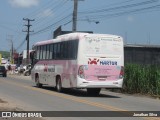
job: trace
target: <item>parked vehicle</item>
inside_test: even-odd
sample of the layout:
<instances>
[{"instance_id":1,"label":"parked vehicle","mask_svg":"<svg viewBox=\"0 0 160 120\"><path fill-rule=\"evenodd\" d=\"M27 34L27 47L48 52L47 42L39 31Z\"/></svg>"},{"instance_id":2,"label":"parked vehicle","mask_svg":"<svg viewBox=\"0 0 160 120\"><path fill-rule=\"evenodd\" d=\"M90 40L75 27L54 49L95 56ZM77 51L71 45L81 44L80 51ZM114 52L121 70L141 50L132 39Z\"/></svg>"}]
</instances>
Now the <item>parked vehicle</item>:
<instances>
[{"instance_id":1,"label":"parked vehicle","mask_svg":"<svg viewBox=\"0 0 160 120\"><path fill-rule=\"evenodd\" d=\"M31 73L31 64L28 64L26 67L25 71L23 72L24 76L29 76Z\"/></svg>"},{"instance_id":2,"label":"parked vehicle","mask_svg":"<svg viewBox=\"0 0 160 120\"><path fill-rule=\"evenodd\" d=\"M6 66L0 66L0 75L4 76L2 77L7 77L7 71L5 67Z\"/></svg>"}]
</instances>

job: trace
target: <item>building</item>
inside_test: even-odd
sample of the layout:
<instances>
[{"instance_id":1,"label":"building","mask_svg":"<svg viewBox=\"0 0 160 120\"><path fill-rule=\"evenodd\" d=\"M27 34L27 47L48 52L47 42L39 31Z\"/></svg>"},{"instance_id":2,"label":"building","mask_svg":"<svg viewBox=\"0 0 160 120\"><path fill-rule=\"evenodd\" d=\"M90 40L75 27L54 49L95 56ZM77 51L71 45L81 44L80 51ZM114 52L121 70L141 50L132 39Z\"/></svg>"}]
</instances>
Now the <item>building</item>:
<instances>
[{"instance_id":1,"label":"building","mask_svg":"<svg viewBox=\"0 0 160 120\"><path fill-rule=\"evenodd\" d=\"M132 63L146 65L160 65L160 45L148 45L132 44L128 44L124 45L124 59L125 63Z\"/></svg>"}]
</instances>

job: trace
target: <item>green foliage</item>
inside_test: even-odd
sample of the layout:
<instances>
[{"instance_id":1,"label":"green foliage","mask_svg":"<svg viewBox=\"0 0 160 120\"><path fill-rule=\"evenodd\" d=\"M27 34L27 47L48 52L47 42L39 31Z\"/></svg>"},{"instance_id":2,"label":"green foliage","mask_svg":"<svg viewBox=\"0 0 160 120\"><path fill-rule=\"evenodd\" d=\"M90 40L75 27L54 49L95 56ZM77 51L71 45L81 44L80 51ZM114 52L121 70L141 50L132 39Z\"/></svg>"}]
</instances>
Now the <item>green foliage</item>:
<instances>
[{"instance_id":1,"label":"green foliage","mask_svg":"<svg viewBox=\"0 0 160 120\"><path fill-rule=\"evenodd\" d=\"M126 64L125 67L125 73L124 82L124 86L123 88L125 92L132 93L138 93L147 94L156 95L160 95L160 66L152 65L148 66L144 66L136 64Z\"/></svg>"},{"instance_id":2,"label":"green foliage","mask_svg":"<svg viewBox=\"0 0 160 120\"><path fill-rule=\"evenodd\" d=\"M10 52L4 51L0 51L0 54L2 54L2 57L5 58L9 58L10 56Z\"/></svg>"}]
</instances>

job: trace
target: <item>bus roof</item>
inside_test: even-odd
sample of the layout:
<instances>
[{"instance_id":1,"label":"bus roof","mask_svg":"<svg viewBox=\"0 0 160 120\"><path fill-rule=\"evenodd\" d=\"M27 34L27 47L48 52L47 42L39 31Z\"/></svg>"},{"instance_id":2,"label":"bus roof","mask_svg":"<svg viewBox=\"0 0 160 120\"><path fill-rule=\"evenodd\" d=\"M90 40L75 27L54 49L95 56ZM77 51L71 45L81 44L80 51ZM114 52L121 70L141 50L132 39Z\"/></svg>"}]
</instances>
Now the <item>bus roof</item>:
<instances>
[{"instance_id":1,"label":"bus roof","mask_svg":"<svg viewBox=\"0 0 160 120\"><path fill-rule=\"evenodd\" d=\"M86 33L74 32L76 33L71 33L58 36L57 37L56 39L53 39L41 41L34 44L33 46L45 45L48 44L55 43L63 41L67 41L69 38L69 40L73 40L78 39L85 36L97 36L101 35L102 36L106 36L118 38L122 38L120 36L108 34L98 34Z\"/></svg>"}]
</instances>

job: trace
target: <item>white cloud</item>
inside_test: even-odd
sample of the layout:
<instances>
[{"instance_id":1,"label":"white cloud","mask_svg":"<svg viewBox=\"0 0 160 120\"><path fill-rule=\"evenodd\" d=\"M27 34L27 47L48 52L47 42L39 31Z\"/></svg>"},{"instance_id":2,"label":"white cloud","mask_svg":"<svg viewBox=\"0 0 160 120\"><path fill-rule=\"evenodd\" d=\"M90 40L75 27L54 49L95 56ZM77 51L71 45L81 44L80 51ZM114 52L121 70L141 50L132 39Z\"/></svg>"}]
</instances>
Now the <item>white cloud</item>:
<instances>
[{"instance_id":1,"label":"white cloud","mask_svg":"<svg viewBox=\"0 0 160 120\"><path fill-rule=\"evenodd\" d=\"M133 16L128 16L127 19L127 21L131 22L135 21L134 20Z\"/></svg>"},{"instance_id":2,"label":"white cloud","mask_svg":"<svg viewBox=\"0 0 160 120\"><path fill-rule=\"evenodd\" d=\"M17 7L28 8L32 6L37 6L39 4L39 0L9 0L9 2L13 7Z\"/></svg>"},{"instance_id":3,"label":"white cloud","mask_svg":"<svg viewBox=\"0 0 160 120\"><path fill-rule=\"evenodd\" d=\"M53 11L51 9L47 9L45 10L38 15L39 18L40 16L40 18L53 16Z\"/></svg>"}]
</instances>

